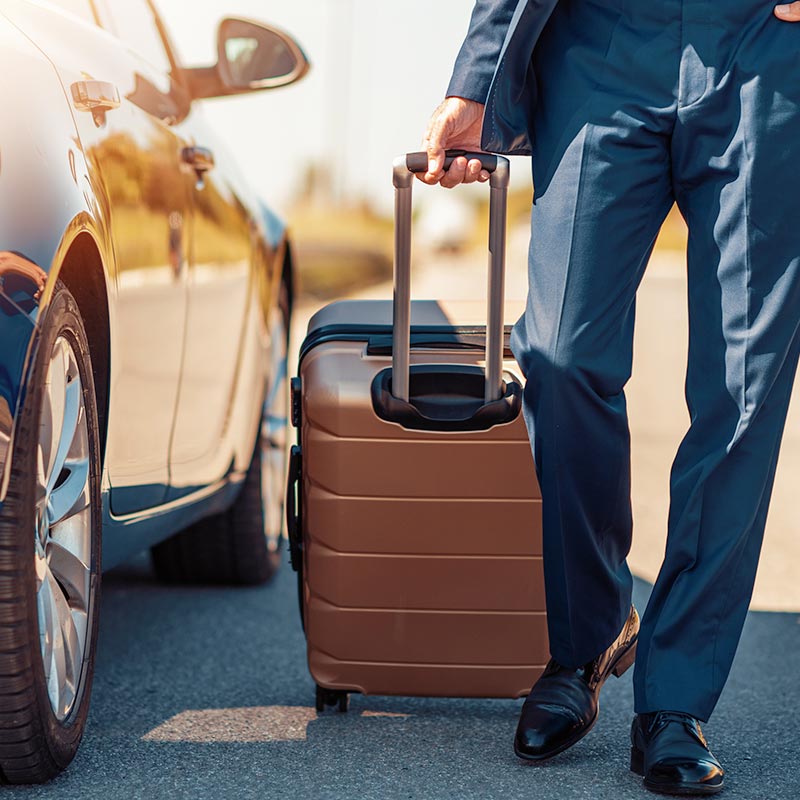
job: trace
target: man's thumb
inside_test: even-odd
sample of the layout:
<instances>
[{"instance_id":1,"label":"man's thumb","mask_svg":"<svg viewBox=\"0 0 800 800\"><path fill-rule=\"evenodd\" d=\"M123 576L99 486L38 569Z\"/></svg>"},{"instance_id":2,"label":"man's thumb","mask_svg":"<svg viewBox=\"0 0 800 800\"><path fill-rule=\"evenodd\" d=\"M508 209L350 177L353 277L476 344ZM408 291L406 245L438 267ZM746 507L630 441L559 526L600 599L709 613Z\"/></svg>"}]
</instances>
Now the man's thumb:
<instances>
[{"instance_id":1,"label":"man's thumb","mask_svg":"<svg viewBox=\"0 0 800 800\"><path fill-rule=\"evenodd\" d=\"M428 165L428 172L429 176L436 176L442 171L444 163L445 153L444 149L441 144L438 137L429 141L427 145Z\"/></svg>"},{"instance_id":2,"label":"man's thumb","mask_svg":"<svg viewBox=\"0 0 800 800\"><path fill-rule=\"evenodd\" d=\"M793 3L782 4L775 6L774 12L777 17L785 21L795 22L800 21L800 2L791 2Z\"/></svg>"}]
</instances>

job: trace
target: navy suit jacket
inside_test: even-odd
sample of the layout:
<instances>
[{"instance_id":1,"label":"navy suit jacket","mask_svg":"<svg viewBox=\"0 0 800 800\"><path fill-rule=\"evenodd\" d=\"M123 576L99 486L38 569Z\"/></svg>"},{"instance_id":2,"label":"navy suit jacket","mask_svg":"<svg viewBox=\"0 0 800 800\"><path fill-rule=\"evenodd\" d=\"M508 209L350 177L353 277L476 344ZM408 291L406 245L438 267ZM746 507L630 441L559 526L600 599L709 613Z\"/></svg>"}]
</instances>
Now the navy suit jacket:
<instances>
[{"instance_id":1,"label":"navy suit jacket","mask_svg":"<svg viewBox=\"0 0 800 800\"><path fill-rule=\"evenodd\" d=\"M529 131L536 98L536 84L532 66L533 47L558 0L476 0L468 33L457 58L447 94L481 102L486 106L482 134L482 147L485 151L526 156L532 152Z\"/></svg>"}]
</instances>

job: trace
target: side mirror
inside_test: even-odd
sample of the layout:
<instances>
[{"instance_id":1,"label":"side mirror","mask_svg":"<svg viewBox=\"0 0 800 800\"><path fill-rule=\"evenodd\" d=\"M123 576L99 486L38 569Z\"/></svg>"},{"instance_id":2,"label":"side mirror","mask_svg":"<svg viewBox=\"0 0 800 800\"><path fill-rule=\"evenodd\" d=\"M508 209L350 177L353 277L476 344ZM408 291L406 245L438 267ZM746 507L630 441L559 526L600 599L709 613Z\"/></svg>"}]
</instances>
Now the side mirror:
<instances>
[{"instance_id":1,"label":"side mirror","mask_svg":"<svg viewBox=\"0 0 800 800\"><path fill-rule=\"evenodd\" d=\"M232 94L276 88L296 82L306 74L311 66L301 48L293 38L284 32L257 22L236 18L225 18L220 24L218 32L218 70L220 79L226 92Z\"/></svg>"}]
</instances>

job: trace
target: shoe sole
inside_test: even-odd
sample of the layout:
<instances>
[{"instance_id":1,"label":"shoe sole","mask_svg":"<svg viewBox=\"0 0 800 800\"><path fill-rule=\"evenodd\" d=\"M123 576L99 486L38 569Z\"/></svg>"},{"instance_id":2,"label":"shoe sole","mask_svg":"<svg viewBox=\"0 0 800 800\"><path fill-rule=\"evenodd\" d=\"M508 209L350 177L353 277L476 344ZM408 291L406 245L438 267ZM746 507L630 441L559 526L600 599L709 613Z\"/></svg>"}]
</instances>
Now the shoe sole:
<instances>
[{"instance_id":1,"label":"shoe sole","mask_svg":"<svg viewBox=\"0 0 800 800\"><path fill-rule=\"evenodd\" d=\"M724 787L724 783L717 786L710 786L699 784L666 785L658 784L654 784L644 780L642 785L650 791L658 794L678 796L709 796L719 793Z\"/></svg>"},{"instance_id":2,"label":"shoe sole","mask_svg":"<svg viewBox=\"0 0 800 800\"><path fill-rule=\"evenodd\" d=\"M684 796L707 796L716 794L724 789L724 783L713 785L691 783L687 784L663 784L655 783L644 778L643 785L650 791L658 794ZM644 753L636 748L631 748L631 757L630 770L637 775L644 777Z\"/></svg>"},{"instance_id":3,"label":"shoe sole","mask_svg":"<svg viewBox=\"0 0 800 800\"><path fill-rule=\"evenodd\" d=\"M599 705L594 717L586 727L579 731L577 735L553 750L543 754L535 755L526 754L519 750L515 738L514 745L514 751L517 757L526 762L537 763L549 760L575 745L589 733L596 724L599 714ZM635 660L638 639L638 635L629 646L623 651L619 655L610 667L608 674L612 674L619 678L632 666Z\"/></svg>"}]
</instances>

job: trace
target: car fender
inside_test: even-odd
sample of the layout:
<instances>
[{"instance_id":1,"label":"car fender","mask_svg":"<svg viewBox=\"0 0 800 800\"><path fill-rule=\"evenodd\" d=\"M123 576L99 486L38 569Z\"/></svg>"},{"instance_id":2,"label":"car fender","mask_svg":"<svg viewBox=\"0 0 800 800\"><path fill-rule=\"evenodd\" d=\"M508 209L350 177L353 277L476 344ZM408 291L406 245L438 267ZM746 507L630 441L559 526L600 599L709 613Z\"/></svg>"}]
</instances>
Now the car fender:
<instances>
[{"instance_id":1,"label":"car fender","mask_svg":"<svg viewBox=\"0 0 800 800\"><path fill-rule=\"evenodd\" d=\"M0 14L0 43L7 66L7 77L0 84L0 100L7 123L0 127L0 245L0 427L0 503L6 492L15 424L24 398L28 370L35 351L38 327L44 318L62 263L78 235L89 234L96 244L104 264L110 263L109 240L105 225L97 221L108 218L95 195L68 100L54 67L34 44L5 17ZM35 277L26 282L24 267L44 284L37 289Z\"/></svg>"}]
</instances>

